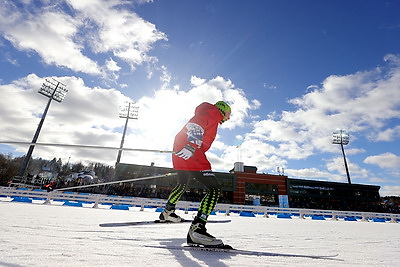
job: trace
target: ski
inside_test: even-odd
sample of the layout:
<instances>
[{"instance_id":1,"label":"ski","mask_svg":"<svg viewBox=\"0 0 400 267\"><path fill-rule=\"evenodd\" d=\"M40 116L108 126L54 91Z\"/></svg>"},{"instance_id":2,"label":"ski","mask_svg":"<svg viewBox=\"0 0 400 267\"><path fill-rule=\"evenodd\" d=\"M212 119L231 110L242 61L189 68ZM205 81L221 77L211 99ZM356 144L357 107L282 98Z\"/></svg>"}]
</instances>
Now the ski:
<instances>
[{"instance_id":1,"label":"ski","mask_svg":"<svg viewBox=\"0 0 400 267\"><path fill-rule=\"evenodd\" d=\"M294 257L304 258L319 259L336 260L340 260L334 258L338 256L338 254L326 255L316 255L294 254L285 253L269 252L261 251L245 250L232 248L228 245L224 245L224 247L217 247L195 246L190 246L186 245L182 246L165 246L149 245L145 245L145 247L154 248L158 248L170 250L196 251L201 251L213 253L225 253L237 255L263 256Z\"/></svg>"},{"instance_id":2,"label":"ski","mask_svg":"<svg viewBox=\"0 0 400 267\"><path fill-rule=\"evenodd\" d=\"M143 225L162 224L175 224L186 223L190 223L193 221L191 220L184 220L180 222L176 223L177 222L172 222L156 220L153 220L149 221L144 221L124 222L106 223L102 223L98 225L101 227L114 227L133 226ZM230 220L209 220L211 221L207 221L207 223L228 223L232 221Z\"/></svg>"}]
</instances>

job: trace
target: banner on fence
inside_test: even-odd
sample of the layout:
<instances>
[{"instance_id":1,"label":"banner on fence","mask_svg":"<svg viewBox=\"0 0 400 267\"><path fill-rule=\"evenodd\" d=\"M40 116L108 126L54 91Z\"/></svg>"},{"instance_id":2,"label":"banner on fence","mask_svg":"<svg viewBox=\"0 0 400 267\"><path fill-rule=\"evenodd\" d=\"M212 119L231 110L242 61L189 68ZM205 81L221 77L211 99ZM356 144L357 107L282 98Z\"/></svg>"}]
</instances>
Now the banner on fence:
<instances>
[{"instance_id":1,"label":"banner on fence","mask_svg":"<svg viewBox=\"0 0 400 267\"><path fill-rule=\"evenodd\" d=\"M288 195L279 195L279 207L282 208L289 208L289 206Z\"/></svg>"}]
</instances>

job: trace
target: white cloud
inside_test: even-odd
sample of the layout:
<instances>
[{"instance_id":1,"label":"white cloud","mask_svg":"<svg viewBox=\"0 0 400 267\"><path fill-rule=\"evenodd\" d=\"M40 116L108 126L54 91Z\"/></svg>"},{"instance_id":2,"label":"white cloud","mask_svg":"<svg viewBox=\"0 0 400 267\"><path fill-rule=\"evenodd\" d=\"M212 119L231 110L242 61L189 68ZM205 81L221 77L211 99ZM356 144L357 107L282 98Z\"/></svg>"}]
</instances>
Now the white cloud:
<instances>
[{"instance_id":1,"label":"white cloud","mask_svg":"<svg viewBox=\"0 0 400 267\"><path fill-rule=\"evenodd\" d=\"M238 161L243 162L247 165L252 166L256 166L259 171L266 172L270 172L274 170L278 166L287 166L287 161L283 159L283 157L279 155L278 149L271 145L261 141L253 139L242 140L241 135L236 139L240 141L240 145L236 144L231 146L226 146L222 157L223 161L229 163L228 167L232 168L233 163Z\"/></svg>"},{"instance_id":2,"label":"white cloud","mask_svg":"<svg viewBox=\"0 0 400 267\"><path fill-rule=\"evenodd\" d=\"M273 85L270 85L266 83L263 83L263 88L265 88L276 92L277 90L277 86Z\"/></svg>"},{"instance_id":3,"label":"white cloud","mask_svg":"<svg viewBox=\"0 0 400 267\"><path fill-rule=\"evenodd\" d=\"M169 87L170 86L171 78L171 74L165 66L161 66L162 74L160 77L160 81L162 82L161 89L165 89Z\"/></svg>"},{"instance_id":4,"label":"white cloud","mask_svg":"<svg viewBox=\"0 0 400 267\"><path fill-rule=\"evenodd\" d=\"M338 173L346 177L346 171L343 157L336 157L327 161L326 166L327 170L333 173ZM355 163L354 163L347 158L348 159L346 159L350 176L351 180L352 178L361 179L367 179L368 177L368 173L369 173L367 169L363 168Z\"/></svg>"},{"instance_id":5,"label":"white cloud","mask_svg":"<svg viewBox=\"0 0 400 267\"><path fill-rule=\"evenodd\" d=\"M320 170L316 168L305 168L301 169L285 169L285 175L287 175L292 178L305 179L305 178L315 180L323 180L335 182L347 182L346 176L345 176L338 174L334 174L330 172Z\"/></svg>"},{"instance_id":6,"label":"white cloud","mask_svg":"<svg viewBox=\"0 0 400 267\"><path fill-rule=\"evenodd\" d=\"M98 64L82 54L83 46L79 43L75 42L74 38L81 23L68 15L57 10L43 9L40 13L34 8L31 3L26 4L25 8L18 8L10 1L6 1L0 8L0 14L3 18L0 22L0 31L3 32L5 38L9 40L17 49L37 52L42 59L47 64L53 64L59 66L65 66L73 70L93 74L99 74L100 70Z\"/></svg>"},{"instance_id":7,"label":"white cloud","mask_svg":"<svg viewBox=\"0 0 400 267\"><path fill-rule=\"evenodd\" d=\"M116 62L111 58L109 58L106 62L106 66L107 70L114 72L118 71L122 68L118 66L117 62Z\"/></svg>"},{"instance_id":8,"label":"white cloud","mask_svg":"<svg viewBox=\"0 0 400 267\"><path fill-rule=\"evenodd\" d=\"M255 99L251 101L252 105L251 109L255 110L260 108L261 106L261 102L259 100Z\"/></svg>"},{"instance_id":9,"label":"white cloud","mask_svg":"<svg viewBox=\"0 0 400 267\"><path fill-rule=\"evenodd\" d=\"M205 83L206 81L206 79L202 79L198 77L194 76L192 76L191 79L191 81L190 81L193 86L199 86Z\"/></svg>"},{"instance_id":10,"label":"white cloud","mask_svg":"<svg viewBox=\"0 0 400 267\"><path fill-rule=\"evenodd\" d=\"M139 4L151 3L155 1L153 0L135 0L135 2L137 2Z\"/></svg>"},{"instance_id":11,"label":"white cloud","mask_svg":"<svg viewBox=\"0 0 400 267\"><path fill-rule=\"evenodd\" d=\"M66 13L57 5L63 5L63 0L52 6L42 7L35 6L35 2L20 3L20 7L11 1L3 1L0 10L0 31L17 49L36 52L46 64L66 67L74 71L97 75L102 75L102 69L110 68L110 60L106 61L106 66L99 66L98 62L89 55L94 52L98 56L112 54L119 59L129 64L133 70L138 65L157 60L148 54L155 42L168 39L165 34L157 30L154 25L140 18L137 14L122 8L124 1L110 1L96 0L86 1L66 0L73 11ZM114 64L113 72L118 71Z\"/></svg>"},{"instance_id":12,"label":"white cloud","mask_svg":"<svg viewBox=\"0 0 400 267\"><path fill-rule=\"evenodd\" d=\"M119 74L118 74L121 69L121 68L116 61L115 61L111 58L107 59L104 66L102 69L102 75L104 79L110 81L114 81L118 80ZM122 85L121 87L123 87Z\"/></svg>"},{"instance_id":13,"label":"white cloud","mask_svg":"<svg viewBox=\"0 0 400 267\"><path fill-rule=\"evenodd\" d=\"M400 169L400 157L392 153L388 152L389 153L384 153L379 155L371 156L367 157L364 161L364 163L369 164L376 165L383 169L385 168L396 169Z\"/></svg>"},{"instance_id":14,"label":"white cloud","mask_svg":"<svg viewBox=\"0 0 400 267\"><path fill-rule=\"evenodd\" d=\"M377 132L370 135L369 138L372 141L376 142L381 141L385 141L387 142L392 141L396 138L400 137L400 126L394 126L396 127L386 129L380 132Z\"/></svg>"},{"instance_id":15,"label":"white cloud","mask_svg":"<svg viewBox=\"0 0 400 267\"><path fill-rule=\"evenodd\" d=\"M90 44L95 53L103 53L111 51L117 57L130 64L132 68L147 61L151 61L151 57L147 53L152 48L152 44L160 40L167 40L166 35L156 29L155 25L144 20L135 13L119 8L124 2L122 1L112 1L94 0L90 1L68 0L71 6L80 13L83 19L90 21L88 27L96 26L97 31L93 31L90 37Z\"/></svg>"},{"instance_id":16,"label":"white cloud","mask_svg":"<svg viewBox=\"0 0 400 267\"><path fill-rule=\"evenodd\" d=\"M13 56L9 53L5 53L4 56L5 60L11 64L15 66L20 66L17 60L18 59L13 58Z\"/></svg>"},{"instance_id":17,"label":"white cloud","mask_svg":"<svg viewBox=\"0 0 400 267\"><path fill-rule=\"evenodd\" d=\"M382 186L380 190L380 195L383 196L396 196L400 197L400 186Z\"/></svg>"}]
</instances>

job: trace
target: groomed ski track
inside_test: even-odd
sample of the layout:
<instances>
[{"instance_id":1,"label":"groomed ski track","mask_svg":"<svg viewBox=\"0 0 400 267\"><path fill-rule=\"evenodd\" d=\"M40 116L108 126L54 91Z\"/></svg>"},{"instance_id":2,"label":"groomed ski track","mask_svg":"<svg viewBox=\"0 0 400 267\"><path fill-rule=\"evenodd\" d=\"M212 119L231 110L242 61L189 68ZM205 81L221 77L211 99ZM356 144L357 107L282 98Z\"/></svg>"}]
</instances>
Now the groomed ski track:
<instances>
[{"instance_id":1,"label":"groomed ski track","mask_svg":"<svg viewBox=\"0 0 400 267\"><path fill-rule=\"evenodd\" d=\"M0 249L0 266L155 266L308 266L397 266L400 261L400 223L363 222L301 219L279 219L274 216L267 218L261 216L251 217L241 217L237 213L227 217L233 221L229 223L213 224L206 225L209 232L236 248L240 249L285 254L323 255L340 254L336 258L342 261L293 257L234 255L227 253L206 253L202 251L169 250L161 248L150 248L145 246L181 246L185 244L189 224L159 224L136 227L100 227L99 223L147 220L155 220L159 216L155 209L147 208L142 211L138 207L127 210L112 210L106 205L97 208L65 206L54 200L50 205L36 200L30 203L11 202L10 198L0 198L1 230L0 241L3 245ZM228 218L223 214L218 213L209 217L214 220ZM193 216L193 212L186 214L182 211L177 212L187 220Z\"/></svg>"}]
</instances>

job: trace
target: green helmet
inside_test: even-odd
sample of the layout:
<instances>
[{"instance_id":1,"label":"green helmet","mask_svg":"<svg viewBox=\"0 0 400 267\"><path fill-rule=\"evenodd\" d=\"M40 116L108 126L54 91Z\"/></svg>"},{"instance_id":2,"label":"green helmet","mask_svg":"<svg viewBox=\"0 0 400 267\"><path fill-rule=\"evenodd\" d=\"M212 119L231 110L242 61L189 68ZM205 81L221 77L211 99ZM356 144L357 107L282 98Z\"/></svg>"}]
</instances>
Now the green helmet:
<instances>
[{"instance_id":1,"label":"green helmet","mask_svg":"<svg viewBox=\"0 0 400 267\"><path fill-rule=\"evenodd\" d=\"M219 101L215 103L215 106L220 110L223 115L225 115L226 111L231 111L231 110L230 106L225 102L223 101Z\"/></svg>"}]
</instances>

